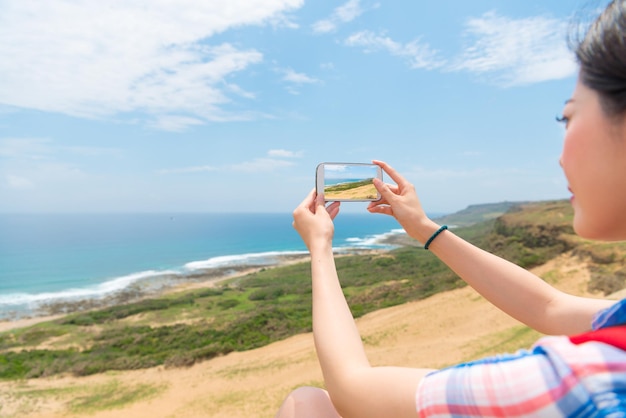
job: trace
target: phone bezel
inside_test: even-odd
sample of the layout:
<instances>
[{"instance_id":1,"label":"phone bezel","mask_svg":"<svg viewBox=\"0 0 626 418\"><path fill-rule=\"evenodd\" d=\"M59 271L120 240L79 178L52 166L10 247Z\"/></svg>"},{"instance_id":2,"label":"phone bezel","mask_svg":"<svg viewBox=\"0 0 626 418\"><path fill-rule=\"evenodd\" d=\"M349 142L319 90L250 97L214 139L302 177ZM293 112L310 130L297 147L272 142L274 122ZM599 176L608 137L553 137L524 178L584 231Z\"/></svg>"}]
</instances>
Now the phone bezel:
<instances>
[{"instance_id":1,"label":"phone bezel","mask_svg":"<svg viewBox=\"0 0 626 418\"><path fill-rule=\"evenodd\" d=\"M316 190L317 194L324 194L324 167L327 165L361 166L367 166L375 168L376 178L383 180L383 173L382 169L378 165L371 163L357 163L335 162L322 162L317 165L316 170ZM338 201L341 202L367 202L378 201L382 198L380 194L377 190L377 199L335 199L327 200L325 197L325 201L330 202Z\"/></svg>"}]
</instances>

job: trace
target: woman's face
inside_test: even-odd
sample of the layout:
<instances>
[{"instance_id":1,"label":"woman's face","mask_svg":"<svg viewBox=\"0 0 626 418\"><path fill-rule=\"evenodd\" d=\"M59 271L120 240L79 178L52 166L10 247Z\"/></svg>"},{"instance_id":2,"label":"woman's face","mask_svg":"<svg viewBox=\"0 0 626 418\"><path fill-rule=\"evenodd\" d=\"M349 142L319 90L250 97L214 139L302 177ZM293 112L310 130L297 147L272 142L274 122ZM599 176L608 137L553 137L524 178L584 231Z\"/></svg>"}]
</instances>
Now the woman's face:
<instances>
[{"instance_id":1,"label":"woman's face","mask_svg":"<svg viewBox=\"0 0 626 418\"><path fill-rule=\"evenodd\" d=\"M566 133L560 162L568 182L574 213L574 229L583 238L606 240L626 240L626 124L623 120L608 118L603 112L598 94L578 81L572 97L566 104L563 115L566 120Z\"/></svg>"}]
</instances>

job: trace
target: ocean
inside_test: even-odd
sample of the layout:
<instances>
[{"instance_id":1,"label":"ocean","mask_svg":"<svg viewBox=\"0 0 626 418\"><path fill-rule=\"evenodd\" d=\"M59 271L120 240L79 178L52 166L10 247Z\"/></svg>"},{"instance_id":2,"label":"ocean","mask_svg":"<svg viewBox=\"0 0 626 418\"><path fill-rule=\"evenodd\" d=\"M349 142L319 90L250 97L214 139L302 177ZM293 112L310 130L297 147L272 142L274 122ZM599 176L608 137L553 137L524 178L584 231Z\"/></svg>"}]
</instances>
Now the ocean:
<instances>
[{"instance_id":1,"label":"ocean","mask_svg":"<svg viewBox=\"0 0 626 418\"><path fill-rule=\"evenodd\" d=\"M306 254L306 248L292 225L292 214L184 214L0 214L0 319L11 319L40 314L42 306L53 303L103 299L133 286L161 287L197 274L213 270L278 264L282 257L294 254ZM387 248L381 241L387 235L401 232L399 225L393 218L384 215L342 213L335 220L335 246L337 250Z\"/></svg>"},{"instance_id":2,"label":"ocean","mask_svg":"<svg viewBox=\"0 0 626 418\"><path fill-rule=\"evenodd\" d=\"M338 185L341 184L355 182L359 182L364 180L364 178L360 177L362 178L325 178L324 185L325 187Z\"/></svg>"}]
</instances>

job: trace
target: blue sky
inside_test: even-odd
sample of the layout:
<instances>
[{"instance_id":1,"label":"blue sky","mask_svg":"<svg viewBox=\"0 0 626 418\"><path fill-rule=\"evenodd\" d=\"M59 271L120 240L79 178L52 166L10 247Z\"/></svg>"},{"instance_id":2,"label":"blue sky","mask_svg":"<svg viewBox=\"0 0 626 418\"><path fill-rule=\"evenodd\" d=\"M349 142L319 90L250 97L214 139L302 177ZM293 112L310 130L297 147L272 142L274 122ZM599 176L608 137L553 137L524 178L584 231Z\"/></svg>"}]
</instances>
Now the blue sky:
<instances>
[{"instance_id":1,"label":"blue sky","mask_svg":"<svg viewBox=\"0 0 626 418\"><path fill-rule=\"evenodd\" d=\"M559 0L388 1L220 0L202 1L128 0L94 1L52 0L44 1L0 0L0 212L290 212L314 186L315 168L321 161L368 162L374 159L386 160L414 183L427 212L452 212L477 203L568 198L567 184L558 164L564 129L554 121L575 85L577 68L566 45L567 30L580 3ZM362 204L343 205L343 211L361 211Z\"/></svg>"}]
</instances>

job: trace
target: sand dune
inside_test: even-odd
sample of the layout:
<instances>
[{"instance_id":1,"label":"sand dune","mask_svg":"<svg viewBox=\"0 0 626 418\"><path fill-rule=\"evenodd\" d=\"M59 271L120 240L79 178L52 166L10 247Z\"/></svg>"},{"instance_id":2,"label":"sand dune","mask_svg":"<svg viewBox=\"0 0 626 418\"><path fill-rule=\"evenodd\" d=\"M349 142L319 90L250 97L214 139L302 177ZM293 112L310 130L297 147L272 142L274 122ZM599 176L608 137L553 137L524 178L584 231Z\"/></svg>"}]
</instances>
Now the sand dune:
<instances>
[{"instance_id":1,"label":"sand dune","mask_svg":"<svg viewBox=\"0 0 626 418\"><path fill-rule=\"evenodd\" d=\"M374 185L370 183L370 185L361 186L345 190L337 191L326 191L324 192L326 200L330 201L335 200L367 200L376 199L378 196L378 192Z\"/></svg>"},{"instance_id":2,"label":"sand dune","mask_svg":"<svg viewBox=\"0 0 626 418\"><path fill-rule=\"evenodd\" d=\"M272 417L286 394L293 388L306 384L321 385L322 379L315 355L311 333L297 336L251 351L231 354L184 369L165 369L161 367L139 371L112 373L84 378L63 377L0 384L0 417L70 417L87 415L100 418L111 417ZM428 299L378 311L362 317L357 321L372 364L414 367L439 367L499 351L503 342L521 325L493 307L468 287L436 295ZM589 276L585 265L569 256L562 256L535 270L557 287L575 294L585 295ZM143 399L130 404L120 401L121 407L107 405L107 401L127 392L144 390ZM91 410L88 401L94 404Z\"/></svg>"}]
</instances>

